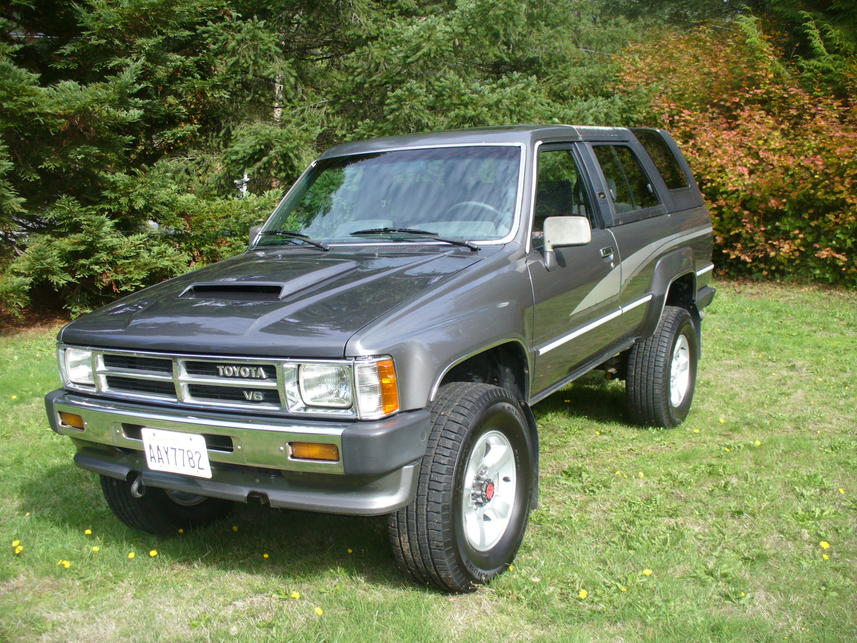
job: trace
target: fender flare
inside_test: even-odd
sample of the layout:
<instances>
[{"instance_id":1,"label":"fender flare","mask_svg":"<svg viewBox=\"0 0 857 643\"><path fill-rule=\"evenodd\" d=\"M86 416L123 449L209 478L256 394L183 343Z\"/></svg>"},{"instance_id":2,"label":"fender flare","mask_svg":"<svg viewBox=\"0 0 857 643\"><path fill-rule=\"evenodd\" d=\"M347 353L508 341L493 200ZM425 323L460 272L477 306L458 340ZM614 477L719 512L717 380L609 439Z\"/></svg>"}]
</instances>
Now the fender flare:
<instances>
[{"instance_id":1,"label":"fender flare","mask_svg":"<svg viewBox=\"0 0 857 643\"><path fill-rule=\"evenodd\" d=\"M649 291L653 295L646 315L640 329L640 335L647 338L655 331L663 313L670 288L675 281L687 275L691 275L693 285L690 297L693 308L690 312L698 320L699 316L696 310L696 276L692 248L685 247L674 250L661 257L656 263Z\"/></svg>"}]
</instances>

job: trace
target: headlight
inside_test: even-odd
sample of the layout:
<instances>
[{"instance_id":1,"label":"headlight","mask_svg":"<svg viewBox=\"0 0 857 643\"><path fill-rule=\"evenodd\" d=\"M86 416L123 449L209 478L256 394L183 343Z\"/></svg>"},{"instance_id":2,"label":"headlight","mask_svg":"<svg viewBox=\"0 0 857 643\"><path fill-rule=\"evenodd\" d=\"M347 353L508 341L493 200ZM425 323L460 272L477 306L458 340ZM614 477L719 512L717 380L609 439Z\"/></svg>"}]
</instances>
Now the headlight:
<instances>
[{"instance_id":1,"label":"headlight","mask_svg":"<svg viewBox=\"0 0 857 643\"><path fill-rule=\"evenodd\" d=\"M379 419L400 410L395 366L393 360L387 357L369 359L331 363L317 362L291 362L283 365L284 385L289 411L296 413L308 413L355 414L361 419Z\"/></svg>"},{"instance_id":2,"label":"headlight","mask_svg":"<svg viewBox=\"0 0 857 643\"><path fill-rule=\"evenodd\" d=\"M74 384L93 387L95 384L92 365L92 352L88 350L68 347L62 350L62 356L63 370L66 384Z\"/></svg>"},{"instance_id":3,"label":"headlight","mask_svg":"<svg viewBox=\"0 0 857 643\"><path fill-rule=\"evenodd\" d=\"M351 373L350 367L345 365L303 364L299 368L299 385L301 397L307 406L315 406L327 408L348 408L352 406Z\"/></svg>"}]
</instances>

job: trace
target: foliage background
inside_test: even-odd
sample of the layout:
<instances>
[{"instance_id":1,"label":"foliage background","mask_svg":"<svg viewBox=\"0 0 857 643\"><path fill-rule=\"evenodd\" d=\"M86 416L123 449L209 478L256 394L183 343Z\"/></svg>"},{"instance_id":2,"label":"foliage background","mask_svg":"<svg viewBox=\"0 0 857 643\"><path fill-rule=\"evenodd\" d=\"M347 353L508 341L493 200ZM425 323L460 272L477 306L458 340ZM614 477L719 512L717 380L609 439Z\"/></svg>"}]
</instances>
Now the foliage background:
<instances>
[{"instance_id":1,"label":"foliage background","mask_svg":"<svg viewBox=\"0 0 857 643\"><path fill-rule=\"evenodd\" d=\"M11 0L0 13L0 304L8 310L64 308L75 315L121 294L240 250L250 225L260 222L310 159L333 143L378 135L523 122L662 126L674 133L689 158L715 218L718 270L734 275L803 279L854 286L857 278L853 248L857 224L857 16L850 1L618 0L339 0L322 3L292 0L257 3L244 0ZM233 181L249 173L251 199L237 199Z\"/></svg>"}]
</instances>

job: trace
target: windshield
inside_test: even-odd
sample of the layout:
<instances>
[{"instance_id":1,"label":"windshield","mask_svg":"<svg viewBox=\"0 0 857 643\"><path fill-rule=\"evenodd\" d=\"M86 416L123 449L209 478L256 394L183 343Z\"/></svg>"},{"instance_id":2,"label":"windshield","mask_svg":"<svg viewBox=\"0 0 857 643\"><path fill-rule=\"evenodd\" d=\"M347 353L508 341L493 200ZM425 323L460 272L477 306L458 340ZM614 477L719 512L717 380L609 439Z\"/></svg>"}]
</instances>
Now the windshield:
<instances>
[{"instance_id":1,"label":"windshield","mask_svg":"<svg viewBox=\"0 0 857 643\"><path fill-rule=\"evenodd\" d=\"M451 239L487 241L501 239L511 232L514 221L521 151L518 146L469 146L396 151L323 159L316 164L277 208L264 227L265 231L290 230L324 242L366 243L371 237L404 239L409 236L403 230L423 231ZM283 244L284 238L262 232L257 245L262 246Z\"/></svg>"}]
</instances>

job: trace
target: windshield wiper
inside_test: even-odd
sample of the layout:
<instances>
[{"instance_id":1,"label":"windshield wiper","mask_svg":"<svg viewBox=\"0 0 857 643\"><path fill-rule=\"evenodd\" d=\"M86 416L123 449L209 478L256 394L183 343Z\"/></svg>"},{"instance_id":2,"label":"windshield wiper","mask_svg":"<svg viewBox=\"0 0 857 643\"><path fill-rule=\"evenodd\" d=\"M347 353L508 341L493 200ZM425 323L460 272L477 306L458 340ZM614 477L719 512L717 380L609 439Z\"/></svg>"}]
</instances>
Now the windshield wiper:
<instances>
[{"instance_id":1,"label":"windshield wiper","mask_svg":"<svg viewBox=\"0 0 857 643\"><path fill-rule=\"evenodd\" d=\"M329 251L330 247L322 242L314 240L306 235L294 231L282 230L267 230L261 232L261 235L281 236L284 237L309 244L325 251Z\"/></svg>"},{"instance_id":2,"label":"windshield wiper","mask_svg":"<svg viewBox=\"0 0 857 643\"><path fill-rule=\"evenodd\" d=\"M474 251L479 251L480 247L468 241L444 238L440 237L434 232L410 228L383 227L381 228L372 228L350 232L351 236L357 236L383 234L404 234L413 235L418 237L429 238L432 240L459 246L466 247Z\"/></svg>"}]
</instances>

